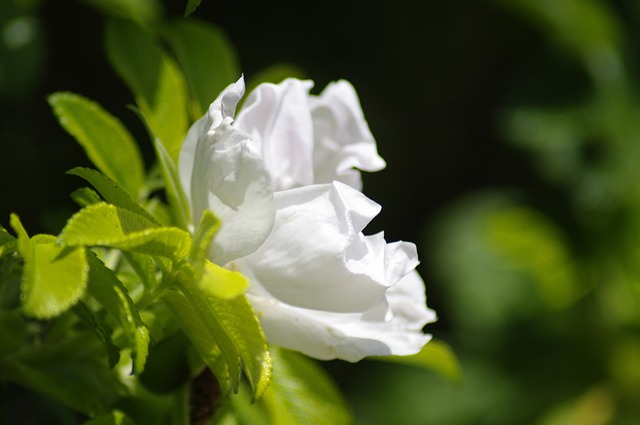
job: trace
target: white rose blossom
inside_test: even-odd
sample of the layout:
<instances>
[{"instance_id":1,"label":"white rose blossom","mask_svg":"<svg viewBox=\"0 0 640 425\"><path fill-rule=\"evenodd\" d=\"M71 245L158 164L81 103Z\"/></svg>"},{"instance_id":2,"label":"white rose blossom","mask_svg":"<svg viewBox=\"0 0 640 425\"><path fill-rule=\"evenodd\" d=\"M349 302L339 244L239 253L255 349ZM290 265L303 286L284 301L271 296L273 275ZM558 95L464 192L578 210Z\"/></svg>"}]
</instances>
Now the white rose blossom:
<instances>
[{"instance_id":1,"label":"white rose blossom","mask_svg":"<svg viewBox=\"0 0 640 425\"><path fill-rule=\"evenodd\" d=\"M221 219L222 225L212 244L209 257L213 262L242 272L251 282L247 293L269 342L323 360L338 358L353 362L375 355L409 355L418 352L431 337L421 332L424 325L435 320L435 313L426 307L424 284L415 269L418 263L415 245L407 242L386 243L382 233L366 237L362 231L382 208L361 193L360 170L377 171L385 166L363 115L355 90L346 80L330 84L319 96L309 95L313 82L288 79L280 84L261 84L249 95L241 111L234 120L236 106L245 91L243 78L228 87L211 105L207 113L192 126L184 142L179 159L181 181L191 204L193 222L197 224L204 209L210 209Z\"/></svg>"}]
</instances>

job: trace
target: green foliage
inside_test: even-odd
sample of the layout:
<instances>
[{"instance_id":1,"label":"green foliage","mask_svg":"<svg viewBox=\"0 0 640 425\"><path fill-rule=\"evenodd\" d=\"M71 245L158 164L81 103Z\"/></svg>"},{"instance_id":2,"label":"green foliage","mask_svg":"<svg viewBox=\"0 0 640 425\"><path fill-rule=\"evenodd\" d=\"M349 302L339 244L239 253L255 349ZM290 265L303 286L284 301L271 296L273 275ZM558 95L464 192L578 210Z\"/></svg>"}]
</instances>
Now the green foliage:
<instances>
[{"instance_id":1,"label":"green foliage","mask_svg":"<svg viewBox=\"0 0 640 425\"><path fill-rule=\"evenodd\" d=\"M107 360L109 368L114 368L120 360L120 351L111 338L112 330L104 321L90 310L84 302L80 301L73 307L73 311L81 322L88 328L94 331L96 336L102 341L106 350Z\"/></svg>"},{"instance_id":2,"label":"green foliage","mask_svg":"<svg viewBox=\"0 0 640 425\"><path fill-rule=\"evenodd\" d=\"M211 210L205 210L202 215L200 222L196 228L193 237L193 241L190 254L190 258L192 262L200 267L202 267L207 257L210 244L214 236L219 229L221 225L219 220Z\"/></svg>"},{"instance_id":3,"label":"green foliage","mask_svg":"<svg viewBox=\"0 0 640 425\"><path fill-rule=\"evenodd\" d=\"M55 245L55 237L46 235L37 235L30 239L19 220L14 214L11 218L11 224L18 235L18 250L25 262L22 280L22 305L24 313L30 316L43 319L53 317L63 312L78 301L85 289L87 283L88 267L85 251L83 247L73 248Z\"/></svg>"},{"instance_id":4,"label":"green foliage","mask_svg":"<svg viewBox=\"0 0 640 425\"><path fill-rule=\"evenodd\" d=\"M273 383L265 394L264 403L269 415L269 423L276 423L285 425L301 425L311 423L321 425L335 425L350 424L352 420L350 413L339 391L323 370L314 362L299 354L284 350L273 350L275 366Z\"/></svg>"},{"instance_id":5,"label":"green foliage","mask_svg":"<svg viewBox=\"0 0 640 425\"><path fill-rule=\"evenodd\" d=\"M133 369L137 375L143 372L148 353L150 341L149 331L140 318L137 307L130 297L126 289L112 270L107 267L93 254L89 254L90 270L87 292L115 318L129 341L129 345L132 349Z\"/></svg>"},{"instance_id":6,"label":"green foliage","mask_svg":"<svg viewBox=\"0 0 640 425\"><path fill-rule=\"evenodd\" d=\"M67 172L69 174L78 176L84 179L94 187L107 202L114 205L128 210L144 217L154 224L159 225L156 219L130 197L128 193L123 190L116 182L94 170L87 168L77 167ZM90 202L86 205L92 204L97 202Z\"/></svg>"},{"instance_id":7,"label":"green foliage","mask_svg":"<svg viewBox=\"0 0 640 425\"><path fill-rule=\"evenodd\" d=\"M202 215L201 220L194 233L193 242L191 247L190 260L194 267L193 272L199 284L200 289L213 296L225 299L231 299L243 293L245 289L249 286L248 280L239 273L221 267L206 259L210 243L215 234L220 227L220 222L211 211L206 210Z\"/></svg>"},{"instance_id":8,"label":"green foliage","mask_svg":"<svg viewBox=\"0 0 640 425\"><path fill-rule=\"evenodd\" d=\"M270 385L262 399L255 403L241 392L239 396L232 399L230 403L223 408L214 422L215 424L244 425L276 424L289 425L317 424L338 425L353 423L353 418L340 392L324 370L313 361L302 355L287 350L272 348L274 367L274 374Z\"/></svg>"},{"instance_id":9,"label":"green foliage","mask_svg":"<svg viewBox=\"0 0 640 425\"><path fill-rule=\"evenodd\" d=\"M0 356L18 351L27 340L28 334L27 325L25 321L18 311L0 310Z\"/></svg>"},{"instance_id":10,"label":"green foliage","mask_svg":"<svg viewBox=\"0 0 640 425\"><path fill-rule=\"evenodd\" d=\"M108 203L100 203L86 207L70 219L58 238L59 243L69 246L98 246L114 248L152 255L162 256L175 260L186 257L190 250L191 238L189 234L177 228L165 227L159 227L143 216Z\"/></svg>"},{"instance_id":11,"label":"green foliage","mask_svg":"<svg viewBox=\"0 0 640 425\"><path fill-rule=\"evenodd\" d=\"M78 142L84 149L91 161L104 173L125 189L130 196L137 199L143 184L144 169L140 153L132 137L120 122L96 103L76 94L68 93L58 93L51 95L48 99L60 123Z\"/></svg>"},{"instance_id":12,"label":"green foliage","mask_svg":"<svg viewBox=\"0 0 640 425\"><path fill-rule=\"evenodd\" d=\"M107 23L106 34L107 55L114 68L133 93L137 104L151 133L161 141L172 160L177 163L179 151L188 126L187 106L187 90L184 78L174 61L157 46L152 35L141 28L129 22L118 20L111 20Z\"/></svg>"},{"instance_id":13,"label":"green foliage","mask_svg":"<svg viewBox=\"0 0 640 425\"><path fill-rule=\"evenodd\" d=\"M178 170L176 163L171 157L160 140L156 138L153 142L157 157L160 164L163 177L166 183L166 191L169 204L172 208L172 215L175 222L181 228L186 229L191 221L191 214L188 199L182 187Z\"/></svg>"},{"instance_id":14,"label":"green foliage","mask_svg":"<svg viewBox=\"0 0 640 425\"><path fill-rule=\"evenodd\" d=\"M168 394L177 390L188 382L191 377L191 373L188 361L188 352L191 347L187 337L183 332L179 331L172 335L166 338L154 345L150 352L146 366L145 371L139 375L140 381L146 388L155 393Z\"/></svg>"},{"instance_id":15,"label":"green foliage","mask_svg":"<svg viewBox=\"0 0 640 425\"><path fill-rule=\"evenodd\" d=\"M4 228L0 227L0 257L11 254L16 250L16 239L5 230Z\"/></svg>"},{"instance_id":16,"label":"green foliage","mask_svg":"<svg viewBox=\"0 0 640 425\"><path fill-rule=\"evenodd\" d=\"M57 338L49 338L38 347L29 347L18 355L0 357L3 379L45 394L86 415L96 415L106 411L115 401L117 396L124 391L123 385L119 383L115 375L102 364L104 348L100 342L90 333L69 332Z\"/></svg>"},{"instance_id":17,"label":"green foliage","mask_svg":"<svg viewBox=\"0 0 640 425\"><path fill-rule=\"evenodd\" d=\"M195 275L191 267L182 267L177 276L177 291L168 291L164 298L173 313L202 356L219 380L221 387L230 389L234 392L238 392L241 367L244 371L255 397L259 398L267 387L271 374L271 360L268 348L258 320L245 296L241 295L231 299L217 298L194 283ZM224 363L219 362L223 359Z\"/></svg>"},{"instance_id":18,"label":"green foliage","mask_svg":"<svg viewBox=\"0 0 640 425\"><path fill-rule=\"evenodd\" d=\"M211 24L195 20L179 20L169 25L163 33L176 56L188 82L192 97L197 102L194 106L194 117L198 118L206 112L208 107L224 88L238 79L241 75L237 54L228 40L224 32Z\"/></svg>"}]
</instances>

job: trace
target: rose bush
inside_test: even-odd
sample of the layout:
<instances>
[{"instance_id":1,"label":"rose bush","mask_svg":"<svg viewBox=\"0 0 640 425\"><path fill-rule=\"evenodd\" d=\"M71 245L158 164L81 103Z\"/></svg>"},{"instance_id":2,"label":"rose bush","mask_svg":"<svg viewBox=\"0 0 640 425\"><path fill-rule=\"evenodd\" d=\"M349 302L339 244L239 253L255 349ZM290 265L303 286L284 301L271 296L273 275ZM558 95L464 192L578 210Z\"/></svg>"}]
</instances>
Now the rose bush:
<instances>
[{"instance_id":1,"label":"rose bush","mask_svg":"<svg viewBox=\"0 0 640 425\"><path fill-rule=\"evenodd\" d=\"M204 210L210 209L222 220L222 226L212 243L209 257L215 263L242 272L252 282L247 293L270 343L298 351L319 359L341 359L354 362L372 355L407 355L417 353L431 337L421 332L424 325L435 320L435 313L426 307L424 284L415 269L418 263L415 245L407 242L386 243L383 233L367 236L361 232L380 211L380 206L361 193L360 170L377 171L385 166L363 115L355 90L346 80L332 83L318 96L308 94L313 82L289 79L279 84L261 84L250 94L236 119L235 110L244 93L244 83L241 79L222 92L204 116L191 127L181 150L179 164L181 181L190 203L193 223L197 223Z\"/></svg>"}]
</instances>

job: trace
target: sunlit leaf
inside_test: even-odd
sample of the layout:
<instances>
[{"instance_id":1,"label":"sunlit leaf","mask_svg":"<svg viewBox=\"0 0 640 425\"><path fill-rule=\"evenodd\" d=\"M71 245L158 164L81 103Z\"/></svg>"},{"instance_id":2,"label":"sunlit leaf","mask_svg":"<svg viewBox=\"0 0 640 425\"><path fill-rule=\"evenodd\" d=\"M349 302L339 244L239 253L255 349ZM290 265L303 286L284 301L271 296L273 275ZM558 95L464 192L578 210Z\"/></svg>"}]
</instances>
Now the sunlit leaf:
<instances>
[{"instance_id":1,"label":"sunlit leaf","mask_svg":"<svg viewBox=\"0 0 640 425\"><path fill-rule=\"evenodd\" d=\"M115 181L95 170L89 168L77 167L68 171L67 174L75 175L84 179L94 187L106 201L118 207L124 208L135 213L145 217L154 224L159 225L155 218L130 197Z\"/></svg>"},{"instance_id":2,"label":"sunlit leaf","mask_svg":"<svg viewBox=\"0 0 640 425\"><path fill-rule=\"evenodd\" d=\"M134 94L138 106L151 132L162 142L173 161L177 162L179 151L188 127L187 104L187 90L183 75L174 61L158 47L152 35L141 28L129 22L118 20L111 20L107 22L106 35L106 44L108 57L116 71Z\"/></svg>"},{"instance_id":3,"label":"sunlit leaf","mask_svg":"<svg viewBox=\"0 0 640 425\"><path fill-rule=\"evenodd\" d=\"M132 137L123 125L114 117L93 101L72 93L56 93L47 98L63 128L78 141L96 167L124 188L126 192L136 200L143 185L144 177L144 168L141 155Z\"/></svg>"},{"instance_id":4,"label":"sunlit leaf","mask_svg":"<svg viewBox=\"0 0 640 425\"><path fill-rule=\"evenodd\" d=\"M230 299L239 296L248 288L249 284L248 279L238 272L226 269L215 264L210 261L206 260L203 266L203 271L200 275L198 286L206 293L224 299Z\"/></svg>"},{"instance_id":5,"label":"sunlit leaf","mask_svg":"<svg viewBox=\"0 0 640 425\"><path fill-rule=\"evenodd\" d=\"M205 261L211 241L214 236L219 229L221 224L219 220L211 210L205 210L202 215L199 223L194 232L190 256L191 261L196 264L200 264Z\"/></svg>"},{"instance_id":6,"label":"sunlit leaf","mask_svg":"<svg viewBox=\"0 0 640 425\"><path fill-rule=\"evenodd\" d=\"M194 233L190 256L191 266L186 265L183 267L194 267L189 273L193 274L198 282L199 288L211 295L225 299L229 299L242 294L249 285L248 281L242 274L219 266L206 259L211 241L221 224L217 217L210 210L205 210L197 227Z\"/></svg>"},{"instance_id":7,"label":"sunlit leaf","mask_svg":"<svg viewBox=\"0 0 640 425\"><path fill-rule=\"evenodd\" d=\"M87 291L94 298L113 316L117 319L131 345L134 364L134 373L139 374L143 372L148 353L150 340L149 332L141 319L136 306L129 296L127 291L114 272L108 268L93 254L89 254L90 271Z\"/></svg>"},{"instance_id":8,"label":"sunlit leaf","mask_svg":"<svg viewBox=\"0 0 640 425\"><path fill-rule=\"evenodd\" d=\"M319 365L312 360L292 351L272 349L274 364L273 376L269 387L266 391L262 400L267 409L270 423L286 425L302 425L306 424L331 425L352 424L352 419L349 410L337 387Z\"/></svg>"},{"instance_id":9,"label":"sunlit leaf","mask_svg":"<svg viewBox=\"0 0 640 425\"><path fill-rule=\"evenodd\" d=\"M55 237L47 235L37 235L29 239L17 216L11 215L11 224L18 235L18 250L24 261L21 298L23 311L30 316L44 319L56 316L63 312L76 303L86 288L88 273L88 265L85 251L83 247L70 247L57 245Z\"/></svg>"},{"instance_id":10,"label":"sunlit leaf","mask_svg":"<svg viewBox=\"0 0 640 425\"><path fill-rule=\"evenodd\" d=\"M240 77L240 68L236 52L225 33L219 28L207 22L192 19L176 21L169 26L164 33L186 77L193 98L197 100L197 107L195 113L195 118L199 118L207 111L208 107L225 87L234 82Z\"/></svg>"},{"instance_id":11,"label":"sunlit leaf","mask_svg":"<svg viewBox=\"0 0 640 425\"><path fill-rule=\"evenodd\" d=\"M191 238L187 232L173 227L159 227L141 215L132 212L128 210L104 203L89 206L77 213L70 219L60 235L58 241L63 244L70 246L98 246L109 247L152 255L164 256L173 259L186 258L190 250Z\"/></svg>"},{"instance_id":12,"label":"sunlit leaf","mask_svg":"<svg viewBox=\"0 0 640 425\"><path fill-rule=\"evenodd\" d=\"M5 230L4 228L0 227L0 257L11 254L15 251L17 246L16 243L16 239Z\"/></svg>"},{"instance_id":13,"label":"sunlit leaf","mask_svg":"<svg viewBox=\"0 0 640 425\"><path fill-rule=\"evenodd\" d=\"M393 356L371 357L372 360L378 360L387 361L400 364L406 364L434 370L454 382L459 382L461 378L461 372L458 360L454 353L447 343L437 340L430 340L419 353L408 356Z\"/></svg>"}]
</instances>

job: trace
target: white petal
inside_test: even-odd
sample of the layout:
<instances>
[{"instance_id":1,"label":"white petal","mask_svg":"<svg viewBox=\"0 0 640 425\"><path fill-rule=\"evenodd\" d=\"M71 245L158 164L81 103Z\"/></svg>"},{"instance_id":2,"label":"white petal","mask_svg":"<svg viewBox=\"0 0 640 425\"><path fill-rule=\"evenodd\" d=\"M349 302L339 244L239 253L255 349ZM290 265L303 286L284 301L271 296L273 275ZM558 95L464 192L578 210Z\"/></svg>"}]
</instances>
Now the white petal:
<instances>
[{"instance_id":1,"label":"white petal","mask_svg":"<svg viewBox=\"0 0 640 425\"><path fill-rule=\"evenodd\" d=\"M228 86L210 106L206 114L194 123L189 130L181 148L179 159L179 172L182 185L188 198L191 194L191 183L197 147L201 137L207 133L215 130L222 122L227 117L233 118L237 104L242 97L245 89L244 79L242 76L237 82Z\"/></svg>"},{"instance_id":2,"label":"white petal","mask_svg":"<svg viewBox=\"0 0 640 425\"><path fill-rule=\"evenodd\" d=\"M405 243L386 244L381 234L367 237L360 233L380 210L379 206L361 193L339 182L333 184L309 186L276 193L276 216L272 232L262 246L253 254L235 262L237 268L274 297L293 306L335 312L364 312L383 301L386 290L418 264L414 244Z\"/></svg>"},{"instance_id":3,"label":"white petal","mask_svg":"<svg viewBox=\"0 0 640 425\"><path fill-rule=\"evenodd\" d=\"M368 171L377 171L385 168L385 162L377 153L375 140L364 117L356 92L352 85L346 81L342 80L327 86L320 96L310 99L311 110L313 119L315 144L313 154L315 183L326 183L336 179L357 189L361 189L362 185L359 170Z\"/></svg>"},{"instance_id":4,"label":"white petal","mask_svg":"<svg viewBox=\"0 0 640 425\"><path fill-rule=\"evenodd\" d=\"M314 84L310 81L302 81L294 79L288 79L280 84L261 84L250 94L242 110L238 115L235 126L249 134L253 139L259 142L263 158L271 176L274 190L283 190L313 183L312 153L313 149L313 128L308 103L308 92Z\"/></svg>"},{"instance_id":5,"label":"white petal","mask_svg":"<svg viewBox=\"0 0 640 425\"><path fill-rule=\"evenodd\" d=\"M417 272L412 271L388 291L387 300L363 314L332 313L306 309L292 306L265 295L249 292L248 296L261 321L265 333L270 343L292 349L322 360L339 359L355 362L367 356L392 355L408 355L417 353L432 337L421 332L424 325L435 320L435 313L426 307L423 283ZM380 315L378 310L383 310L384 314Z\"/></svg>"},{"instance_id":6,"label":"white petal","mask_svg":"<svg viewBox=\"0 0 640 425\"><path fill-rule=\"evenodd\" d=\"M222 220L222 227L212 242L210 258L217 263L222 264L255 251L263 242L271 229L275 213L269 176L259 153L257 143L244 133L234 128L232 124L235 107L244 90L244 83L241 81L228 87L211 105L207 114L193 125L188 134L180 154L179 168L182 182L191 202L193 223L197 225L203 211L207 209L211 210Z\"/></svg>"}]
</instances>

